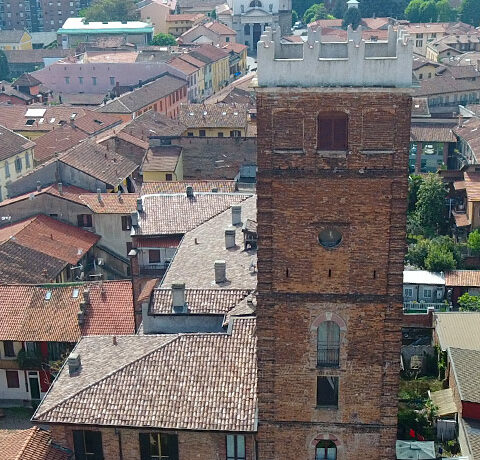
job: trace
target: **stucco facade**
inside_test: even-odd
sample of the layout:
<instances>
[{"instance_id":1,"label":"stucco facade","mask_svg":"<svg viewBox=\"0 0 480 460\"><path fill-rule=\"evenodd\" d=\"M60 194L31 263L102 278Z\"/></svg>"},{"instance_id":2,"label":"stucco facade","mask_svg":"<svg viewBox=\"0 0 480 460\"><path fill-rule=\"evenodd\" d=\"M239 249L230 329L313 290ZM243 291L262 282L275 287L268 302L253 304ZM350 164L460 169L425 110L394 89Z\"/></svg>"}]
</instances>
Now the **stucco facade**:
<instances>
[{"instance_id":1,"label":"stucco facade","mask_svg":"<svg viewBox=\"0 0 480 460\"><path fill-rule=\"evenodd\" d=\"M8 196L7 185L10 183L15 181L30 171L34 169L34 149L32 147L18 154L8 158L0 162L0 201L4 199Z\"/></svg>"}]
</instances>

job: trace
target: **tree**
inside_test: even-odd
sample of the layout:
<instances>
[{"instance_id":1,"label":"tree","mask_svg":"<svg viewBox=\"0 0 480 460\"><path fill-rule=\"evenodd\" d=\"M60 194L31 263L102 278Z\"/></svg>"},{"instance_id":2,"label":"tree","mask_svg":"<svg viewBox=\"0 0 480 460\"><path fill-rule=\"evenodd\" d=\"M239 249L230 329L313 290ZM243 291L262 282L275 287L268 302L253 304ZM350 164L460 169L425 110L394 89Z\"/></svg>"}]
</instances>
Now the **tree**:
<instances>
[{"instance_id":1,"label":"tree","mask_svg":"<svg viewBox=\"0 0 480 460\"><path fill-rule=\"evenodd\" d=\"M138 19L138 13L135 4L133 0L100 0L85 10L84 15L85 21L98 21L102 22L115 21L125 21Z\"/></svg>"},{"instance_id":2,"label":"tree","mask_svg":"<svg viewBox=\"0 0 480 460\"><path fill-rule=\"evenodd\" d=\"M411 213L415 211L417 201L418 197L418 191L420 187L423 182L423 176L413 174L409 176L408 183L408 213Z\"/></svg>"},{"instance_id":3,"label":"tree","mask_svg":"<svg viewBox=\"0 0 480 460\"><path fill-rule=\"evenodd\" d=\"M0 80L6 80L9 76L9 67L7 58L3 50L0 50Z\"/></svg>"},{"instance_id":4,"label":"tree","mask_svg":"<svg viewBox=\"0 0 480 460\"><path fill-rule=\"evenodd\" d=\"M427 256L425 259L424 264L426 269L433 272L439 272L456 269L456 262L453 253L447 250L440 246L436 245L431 245Z\"/></svg>"},{"instance_id":5,"label":"tree","mask_svg":"<svg viewBox=\"0 0 480 460\"><path fill-rule=\"evenodd\" d=\"M405 257L407 263L416 267L421 268L425 268L425 260L428 255L430 245L430 241L423 239L419 239L416 244L409 246L407 253Z\"/></svg>"},{"instance_id":6,"label":"tree","mask_svg":"<svg viewBox=\"0 0 480 460\"><path fill-rule=\"evenodd\" d=\"M464 294L458 298L458 302L461 311L480 311L480 297L476 296L473 296L467 293Z\"/></svg>"},{"instance_id":7,"label":"tree","mask_svg":"<svg viewBox=\"0 0 480 460\"><path fill-rule=\"evenodd\" d=\"M445 200L447 193L446 188L441 179L437 174L429 173L424 179L418 190L418 197L415 212L417 215L419 222L423 229L423 235L427 237L432 237L439 234L444 228L446 224L445 213Z\"/></svg>"},{"instance_id":8,"label":"tree","mask_svg":"<svg viewBox=\"0 0 480 460\"><path fill-rule=\"evenodd\" d=\"M460 19L464 22L472 25L476 27L480 25L480 0L463 0L463 1L460 7Z\"/></svg>"},{"instance_id":9,"label":"tree","mask_svg":"<svg viewBox=\"0 0 480 460\"><path fill-rule=\"evenodd\" d=\"M424 2L423 0L411 0L405 10L405 15L408 20L413 23L422 22L422 15L421 8Z\"/></svg>"},{"instance_id":10,"label":"tree","mask_svg":"<svg viewBox=\"0 0 480 460\"><path fill-rule=\"evenodd\" d=\"M436 22L437 20L438 15L437 8L436 4L434 0L431 0L423 2L420 8L420 12L422 17L422 21L420 22Z\"/></svg>"},{"instance_id":11,"label":"tree","mask_svg":"<svg viewBox=\"0 0 480 460\"><path fill-rule=\"evenodd\" d=\"M292 28L293 26L298 20L298 15L296 11L294 10L292 10Z\"/></svg>"},{"instance_id":12,"label":"tree","mask_svg":"<svg viewBox=\"0 0 480 460\"><path fill-rule=\"evenodd\" d=\"M436 5L437 13L439 22L452 22L456 20L457 16L457 11L451 7L448 0L439 0Z\"/></svg>"},{"instance_id":13,"label":"tree","mask_svg":"<svg viewBox=\"0 0 480 460\"><path fill-rule=\"evenodd\" d=\"M480 233L478 229L476 229L468 235L467 246L470 249L475 251L479 251L480 249Z\"/></svg>"},{"instance_id":14,"label":"tree","mask_svg":"<svg viewBox=\"0 0 480 460\"><path fill-rule=\"evenodd\" d=\"M297 13L299 18L302 18L306 10L316 3L316 1L314 0L292 0L292 9L294 9Z\"/></svg>"},{"instance_id":15,"label":"tree","mask_svg":"<svg viewBox=\"0 0 480 460\"><path fill-rule=\"evenodd\" d=\"M419 238L415 244L409 246L406 256L406 262L421 269L425 269L438 272L460 268L462 260L460 251L458 246L453 239L447 236L441 236L431 240Z\"/></svg>"},{"instance_id":16,"label":"tree","mask_svg":"<svg viewBox=\"0 0 480 460\"><path fill-rule=\"evenodd\" d=\"M347 9L343 18L342 27L347 28L350 24L354 30L359 26L361 21L361 17L360 13L358 9L354 7L352 7Z\"/></svg>"},{"instance_id":17,"label":"tree","mask_svg":"<svg viewBox=\"0 0 480 460\"><path fill-rule=\"evenodd\" d=\"M332 13L334 17L339 19L344 17L344 15L347 9L346 0L336 0L335 3Z\"/></svg>"},{"instance_id":18,"label":"tree","mask_svg":"<svg viewBox=\"0 0 480 460\"><path fill-rule=\"evenodd\" d=\"M157 46L173 46L177 44L175 37L170 34L160 33L155 35L154 36L151 43L151 44Z\"/></svg>"},{"instance_id":19,"label":"tree","mask_svg":"<svg viewBox=\"0 0 480 460\"><path fill-rule=\"evenodd\" d=\"M391 0L387 1L383 0L359 0L360 2L359 8L362 17L394 17L400 19L404 17L404 12L406 7L408 3L408 0Z\"/></svg>"}]
</instances>

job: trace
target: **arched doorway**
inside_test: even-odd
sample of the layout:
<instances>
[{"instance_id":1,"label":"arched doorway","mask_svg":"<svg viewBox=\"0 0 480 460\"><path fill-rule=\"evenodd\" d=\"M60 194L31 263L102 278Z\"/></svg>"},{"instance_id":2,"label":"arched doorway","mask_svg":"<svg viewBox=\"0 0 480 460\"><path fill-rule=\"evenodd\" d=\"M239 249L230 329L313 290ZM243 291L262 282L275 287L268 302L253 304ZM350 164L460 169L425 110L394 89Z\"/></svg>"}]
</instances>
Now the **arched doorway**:
<instances>
[{"instance_id":1,"label":"arched doorway","mask_svg":"<svg viewBox=\"0 0 480 460\"><path fill-rule=\"evenodd\" d=\"M261 24L257 23L256 22L253 26L253 46L255 50L256 48L257 42L260 40L262 31L262 27Z\"/></svg>"}]
</instances>

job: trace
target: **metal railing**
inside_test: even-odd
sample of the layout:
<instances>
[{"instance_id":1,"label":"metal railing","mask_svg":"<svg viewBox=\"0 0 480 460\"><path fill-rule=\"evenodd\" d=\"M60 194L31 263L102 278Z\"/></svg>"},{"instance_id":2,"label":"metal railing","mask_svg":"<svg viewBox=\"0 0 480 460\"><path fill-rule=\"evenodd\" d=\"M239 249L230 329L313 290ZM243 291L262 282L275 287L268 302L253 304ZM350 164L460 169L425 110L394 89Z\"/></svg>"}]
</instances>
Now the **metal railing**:
<instances>
[{"instance_id":1,"label":"metal railing","mask_svg":"<svg viewBox=\"0 0 480 460\"><path fill-rule=\"evenodd\" d=\"M429 308L433 308L436 312L443 311L449 311L450 305L443 302L439 303L415 302L404 302L403 307L404 311L416 311L427 312Z\"/></svg>"},{"instance_id":2,"label":"metal railing","mask_svg":"<svg viewBox=\"0 0 480 460\"><path fill-rule=\"evenodd\" d=\"M317 365L323 367L339 367L339 349L340 349L339 345L330 345L319 343L317 346Z\"/></svg>"}]
</instances>

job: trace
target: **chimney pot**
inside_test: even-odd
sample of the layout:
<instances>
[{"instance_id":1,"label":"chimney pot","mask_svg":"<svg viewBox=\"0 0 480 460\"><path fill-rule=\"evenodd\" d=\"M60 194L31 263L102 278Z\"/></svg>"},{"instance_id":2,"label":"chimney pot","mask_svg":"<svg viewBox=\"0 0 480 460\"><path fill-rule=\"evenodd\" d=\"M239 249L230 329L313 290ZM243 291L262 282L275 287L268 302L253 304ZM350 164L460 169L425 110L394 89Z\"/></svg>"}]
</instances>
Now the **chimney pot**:
<instances>
[{"instance_id":1,"label":"chimney pot","mask_svg":"<svg viewBox=\"0 0 480 460\"><path fill-rule=\"evenodd\" d=\"M133 227L137 227L138 225L138 213L135 211L131 213L132 228Z\"/></svg>"},{"instance_id":2,"label":"chimney pot","mask_svg":"<svg viewBox=\"0 0 480 460\"><path fill-rule=\"evenodd\" d=\"M225 245L226 249L235 248L236 244L235 240L236 232L235 228L229 227L225 230Z\"/></svg>"},{"instance_id":3,"label":"chimney pot","mask_svg":"<svg viewBox=\"0 0 480 460\"><path fill-rule=\"evenodd\" d=\"M143 212L143 203L142 198L138 197L140 198L137 198L137 211L139 212Z\"/></svg>"},{"instance_id":4,"label":"chimney pot","mask_svg":"<svg viewBox=\"0 0 480 460\"><path fill-rule=\"evenodd\" d=\"M216 285L224 282L227 280L226 275L226 262L223 260L216 260L214 263L215 281Z\"/></svg>"},{"instance_id":5,"label":"chimney pot","mask_svg":"<svg viewBox=\"0 0 480 460\"><path fill-rule=\"evenodd\" d=\"M115 347L117 344L117 339L115 335L112 337L112 342Z\"/></svg>"},{"instance_id":6,"label":"chimney pot","mask_svg":"<svg viewBox=\"0 0 480 460\"><path fill-rule=\"evenodd\" d=\"M172 293L172 303L173 311L177 313L186 312L185 291L185 283L175 283L171 285Z\"/></svg>"},{"instance_id":7,"label":"chimney pot","mask_svg":"<svg viewBox=\"0 0 480 460\"><path fill-rule=\"evenodd\" d=\"M90 293L89 289L85 289L83 292L83 297L86 305L90 304Z\"/></svg>"},{"instance_id":8,"label":"chimney pot","mask_svg":"<svg viewBox=\"0 0 480 460\"><path fill-rule=\"evenodd\" d=\"M189 198L193 198L194 196L194 191L193 187L189 185L189 186L186 187L186 196Z\"/></svg>"},{"instance_id":9,"label":"chimney pot","mask_svg":"<svg viewBox=\"0 0 480 460\"><path fill-rule=\"evenodd\" d=\"M101 189L99 188L97 188L97 197L99 202L103 201L102 200L101 193Z\"/></svg>"},{"instance_id":10,"label":"chimney pot","mask_svg":"<svg viewBox=\"0 0 480 460\"><path fill-rule=\"evenodd\" d=\"M60 195L63 195L63 186L62 182L59 182L58 185L58 191Z\"/></svg>"},{"instance_id":11,"label":"chimney pot","mask_svg":"<svg viewBox=\"0 0 480 460\"><path fill-rule=\"evenodd\" d=\"M67 362L69 370L69 375L71 376L79 372L81 367L81 363L80 354L76 352L71 352L67 360Z\"/></svg>"},{"instance_id":12,"label":"chimney pot","mask_svg":"<svg viewBox=\"0 0 480 460\"><path fill-rule=\"evenodd\" d=\"M36 186L38 192L40 192L42 187L41 186L41 182L39 181L37 181Z\"/></svg>"},{"instance_id":13,"label":"chimney pot","mask_svg":"<svg viewBox=\"0 0 480 460\"><path fill-rule=\"evenodd\" d=\"M77 318L79 326L82 326L84 323L85 317L85 313L81 310L80 309L77 313Z\"/></svg>"},{"instance_id":14,"label":"chimney pot","mask_svg":"<svg viewBox=\"0 0 480 460\"><path fill-rule=\"evenodd\" d=\"M241 206L237 205L231 207L232 217L232 225L235 226L239 225L242 223L241 214Z\"/></svg>"}]
</instances>

